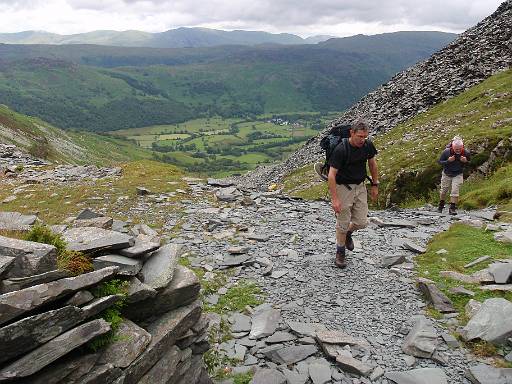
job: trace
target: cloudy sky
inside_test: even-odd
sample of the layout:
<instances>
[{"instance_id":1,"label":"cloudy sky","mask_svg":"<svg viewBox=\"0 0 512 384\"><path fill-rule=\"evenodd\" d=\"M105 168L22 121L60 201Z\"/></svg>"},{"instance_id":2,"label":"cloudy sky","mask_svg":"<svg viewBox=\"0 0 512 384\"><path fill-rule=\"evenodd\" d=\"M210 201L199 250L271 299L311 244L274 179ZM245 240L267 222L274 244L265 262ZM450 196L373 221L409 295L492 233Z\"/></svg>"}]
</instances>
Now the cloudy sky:
<instances>
[{"instance_id":1,"label":"cloudy sky","mask_svg":"<svg viewBox=\"0 0 512 384\"><path fill-rule=\"evenodd\" d=\"M322 34L345 36L361 33L372 34L402 30L438 30L452 32L462 32L493 12L503 0L288 0L81 0L0 0L0 13L2 17L0 32L17 32L27 30L42 30L63 34L78 33L101 29L120 30L139 30L151 32L159 32L183 26L192 27L204 27L228 30L238 29L253 30L262 30L275 33L284 32L297 34L303 37Z\"/></svg>"}]
</instances>

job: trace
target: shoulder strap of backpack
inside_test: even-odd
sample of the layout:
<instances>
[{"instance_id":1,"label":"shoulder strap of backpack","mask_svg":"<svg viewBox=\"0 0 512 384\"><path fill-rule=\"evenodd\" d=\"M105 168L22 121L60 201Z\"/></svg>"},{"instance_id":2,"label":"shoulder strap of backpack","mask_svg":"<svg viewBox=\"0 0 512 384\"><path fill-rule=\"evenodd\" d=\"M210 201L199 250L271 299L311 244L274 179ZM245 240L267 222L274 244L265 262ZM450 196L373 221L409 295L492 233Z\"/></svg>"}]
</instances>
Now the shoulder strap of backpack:
<instances>
[{"instance_id":1,"label":"shoulder strap of backpack","mask_svg":"<svg viewBox=\"0 0 512 384\"><path fill-rule=\"evenodd\" d=\"M350 146L349 139L347 138L343 138L343 144L344 148L343 155L344 156L343 159L342 163L345 168L348 165L350 153Z\"/></svg>"}]
</instances>

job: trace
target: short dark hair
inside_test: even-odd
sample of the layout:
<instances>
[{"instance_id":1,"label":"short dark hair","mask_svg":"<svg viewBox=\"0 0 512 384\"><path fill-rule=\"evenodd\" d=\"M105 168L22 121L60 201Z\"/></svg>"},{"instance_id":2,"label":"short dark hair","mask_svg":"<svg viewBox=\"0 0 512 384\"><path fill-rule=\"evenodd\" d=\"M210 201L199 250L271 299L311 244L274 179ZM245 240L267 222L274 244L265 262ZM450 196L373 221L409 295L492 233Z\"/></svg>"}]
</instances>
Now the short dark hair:
<instances>
[{"instance_id":1,"label":"short dark hair","mask_svg":"<svg viewBox=\"0 0 512 384\"><path fill-rule=\"evenodd\" d=\"M369 131L369 127L366 121L362 120L363 119L358 119L352 124L351 129L353 132L362 131Z\"/></svg>"}]
</instances>

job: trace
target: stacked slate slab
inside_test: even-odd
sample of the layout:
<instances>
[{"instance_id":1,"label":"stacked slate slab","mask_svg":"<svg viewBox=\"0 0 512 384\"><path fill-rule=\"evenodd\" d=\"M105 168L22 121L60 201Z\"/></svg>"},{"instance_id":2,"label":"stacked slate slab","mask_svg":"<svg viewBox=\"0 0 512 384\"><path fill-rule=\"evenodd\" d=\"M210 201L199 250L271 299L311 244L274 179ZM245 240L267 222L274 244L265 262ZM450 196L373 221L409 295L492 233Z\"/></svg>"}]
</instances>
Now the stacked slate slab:
<instances>
[{"instance_id":1,"label":"stacked slate slab","mask_svg":"<svg viewBox=\"0 0 512 384\"><path fill-rule=\"evenodd\" d=\"M199 297L200 283L192 271L178 264L185 246L171 243L161 246L158 234L149 227L139 224L128 230L121 224L124 233L111 230L113 221L89 210L67 226L62 233L69 249L81 251L92 258L94 271L75 276L57 268L57 252L53 246L0 236L0 382L27 383L99 383L133 384L140 383L211 383L203 364L202 356L210 347L208 340L209 319L202 313ZM114 295L96 298L92 293L99 284L114 279L127 280L128 290L126 296ZM111 324L101 318L101 313L122 301L122 323L113 331ZM114 336L109 344L97 350L90 347L90 342L110 332ZM19 218L23 215L11 213L2 217Z\"/></svg>"}]
</instances>

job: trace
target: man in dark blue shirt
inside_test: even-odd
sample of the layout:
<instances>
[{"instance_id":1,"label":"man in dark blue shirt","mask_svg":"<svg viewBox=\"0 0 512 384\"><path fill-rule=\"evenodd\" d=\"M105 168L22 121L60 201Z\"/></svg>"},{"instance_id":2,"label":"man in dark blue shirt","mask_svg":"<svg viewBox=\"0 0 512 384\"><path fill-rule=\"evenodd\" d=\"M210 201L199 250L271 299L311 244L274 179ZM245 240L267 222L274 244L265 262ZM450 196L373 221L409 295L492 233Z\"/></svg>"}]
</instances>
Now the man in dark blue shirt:
<instances>
[{"instance_id":1,"label":"man in dark blue shirt","mask_svg":"<svg viewBox=\"0 0 512 384\"><path fill-rule=\"evenodd\" d=\"M463 170L464 166L470 159L470 154L468 150L464 148L463 141L459 136L455 136L450 144L442 153L438 162L443 166L443 170L441 180L440 195L440 199L438 208L438 212L442 212L444 208L446 196L450 189L450 203L449 212L452 216L456 214L456 206L458 202L459 194L459 189L463 182Z\"/></svg>"}]
</instances>

